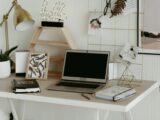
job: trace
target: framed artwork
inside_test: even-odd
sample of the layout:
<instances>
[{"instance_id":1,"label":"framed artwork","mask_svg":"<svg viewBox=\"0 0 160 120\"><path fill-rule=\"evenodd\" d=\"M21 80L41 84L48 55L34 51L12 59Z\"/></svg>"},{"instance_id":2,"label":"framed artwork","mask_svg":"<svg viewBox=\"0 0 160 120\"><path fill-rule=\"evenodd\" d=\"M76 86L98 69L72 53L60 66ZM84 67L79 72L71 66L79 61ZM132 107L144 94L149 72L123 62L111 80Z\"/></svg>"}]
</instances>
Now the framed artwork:
<instances>
[{"instance_id":1,"label":"framed artwork","mask_svg":"<svg viewBox=\"0 0 160 120\"><path fill-rule=\"evenodd\" d=\"M141 49L140 55L141 54L156 55L160 55L160 21L160 15L157 13L160 9L159 4L160 6L160 0L141 0L141 6L139 6L141 9L140 14L141 18L140 20L140 24L139 29L140 27L140 33L141 33L139 38L138 45Z\"/></svg>"},{"instance_id":2,"label":"framed artwork","mask_svg":"<svg viewBox=\"0 0 160 120\"><path fill-rule=\"evenodd\" d=\"M47 79L48 73L48 68L49 58L47 53L30 53L28 63L26 74L26 78L29 79Z\"/></svg>"}]
</instances>

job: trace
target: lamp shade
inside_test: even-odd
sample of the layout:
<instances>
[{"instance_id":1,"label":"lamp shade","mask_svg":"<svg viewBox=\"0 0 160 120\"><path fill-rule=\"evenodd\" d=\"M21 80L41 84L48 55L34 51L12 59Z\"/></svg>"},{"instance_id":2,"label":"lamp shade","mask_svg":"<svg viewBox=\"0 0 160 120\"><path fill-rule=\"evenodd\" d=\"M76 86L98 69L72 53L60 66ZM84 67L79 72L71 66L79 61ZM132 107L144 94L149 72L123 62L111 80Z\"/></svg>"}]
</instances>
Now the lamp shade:
<instances>
[{"instance_id":1,"label":"lamp shade","mask_svg":"<svg viewBox=\"0 0 160 120\"><path fill-rule=\"evenodd\" d=\"M132 61L135 60L138 52L137 49L137 47L133 46L128 43L126 43L123 48L119 54L119 56L122 61L130 62L130 63L134 62Z\"/></svg>"},{"instance_id":2,"label":"lamp shade","mask_svg":"<svg viewBox=\"0 0 160 120\"><path fill-rule=\"evenodd\" d=\"M33 26L34 22L34 21L29 13L25 10L19 5L17 5L15 6L14 17L14 21L15 29L18 31L24 31L28 29Z\"/></svg>"}]
</instances>

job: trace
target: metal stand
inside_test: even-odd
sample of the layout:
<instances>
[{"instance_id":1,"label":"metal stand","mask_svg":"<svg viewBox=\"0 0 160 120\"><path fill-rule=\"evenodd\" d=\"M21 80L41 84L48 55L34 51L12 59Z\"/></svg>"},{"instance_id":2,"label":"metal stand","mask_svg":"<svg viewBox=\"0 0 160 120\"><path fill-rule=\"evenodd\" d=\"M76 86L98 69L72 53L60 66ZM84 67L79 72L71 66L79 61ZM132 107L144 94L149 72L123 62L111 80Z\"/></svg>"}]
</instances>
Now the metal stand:
<instances>
[{"instance_id":1,"label":"metal stand","mask_svg":"<svg viewBox=\"0 0 160 120\"><path fill-rule=\"evenodd\" d=\"M121 76L119 81L118 84L119 85L131 85L131 83L135 78L135 77L132 72L129 68L131 64L130 62L127 62L125 69L123 72L122 76Z\"/></svg>"}]
</instances>

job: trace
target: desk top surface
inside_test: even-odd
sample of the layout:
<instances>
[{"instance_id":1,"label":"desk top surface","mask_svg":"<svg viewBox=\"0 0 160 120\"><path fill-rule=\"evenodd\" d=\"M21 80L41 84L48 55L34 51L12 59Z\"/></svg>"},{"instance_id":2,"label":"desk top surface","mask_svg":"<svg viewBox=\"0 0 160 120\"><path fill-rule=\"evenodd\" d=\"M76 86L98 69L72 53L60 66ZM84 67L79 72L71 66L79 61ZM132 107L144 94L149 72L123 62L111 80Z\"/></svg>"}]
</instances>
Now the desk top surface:
<instances>
[{"instance_id":1,"label":"desk top surface","mask_svg":"<svg viewBox=\"0 0 160 120\"><path fill-rule=\"evenodd\" d=\"M87 95L92 99L88 100L80 95L80 93L67 92L55 91L51 91L46 89L48 86L57 82L58 81L53 79L45 80L37 80L39 83L41 90L41 92L39 93L34 93L20 94L16 94L12 93L11 85L11 81L16 77L11 77L6 79L0 80L0 97L7 98L23 100L29 101L40 102L50 103L64 105L68 105L78 107L83 107L95 109L103 109L117 111L126 112L131 109L138 103L142 100L154 90L158 87L158 83L153 81L141 81L143 82L139 85L141 86L134 86L134 87L136 90L137 91L135 95L132 96L125 99L120 100L116 102L111 101L107 100L98 99L92 96L93 95ZM108 82L113 84L112 80ZM18 79L24 79L22 78L15 78Z\"/></svg>"}]
</instances>

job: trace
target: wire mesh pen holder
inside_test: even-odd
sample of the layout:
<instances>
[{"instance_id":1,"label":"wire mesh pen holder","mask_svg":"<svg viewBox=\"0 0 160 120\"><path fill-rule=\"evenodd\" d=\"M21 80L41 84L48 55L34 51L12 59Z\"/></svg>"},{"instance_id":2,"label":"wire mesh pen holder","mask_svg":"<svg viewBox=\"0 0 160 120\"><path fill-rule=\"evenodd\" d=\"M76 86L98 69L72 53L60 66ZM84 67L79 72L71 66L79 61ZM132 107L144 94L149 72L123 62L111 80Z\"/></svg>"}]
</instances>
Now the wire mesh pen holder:
<instances>
[{"instance_id":1,"label":"wire mesh pen holder","mask_svg":"<svg viewBox=\"0 0 160 120\"><path fill-rule=\"evenodd\" d=\"M142 82L142 80L136 80L135 76L131 70L130 69L131 63L129 62L127 62L125 66L125 68L118 82L118 85L125 86L133 87L131 86L133 85L140 86L140 85Z\"/></svg>"},{"instance_id":2,"label":"wire mesh pen holder","mask_svg":"<svg viewBox=\"0 0 160 120\"><path fill-rule=\"evenodd\" d=\"M118 85L130 85L132 81L133 81L135 77L129 68L131 64L132 63L128 62L127 63L125 66L125 68L121 76L119 82L118 80Z\"/></svg>"}]
</instances>

